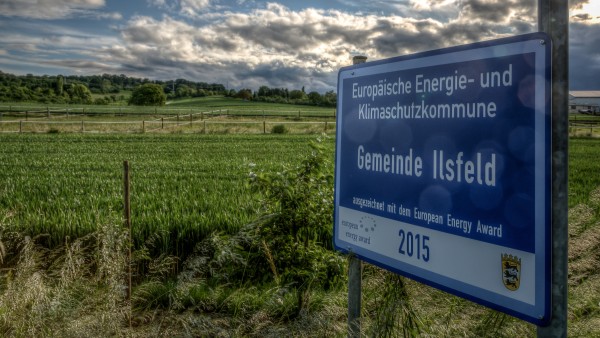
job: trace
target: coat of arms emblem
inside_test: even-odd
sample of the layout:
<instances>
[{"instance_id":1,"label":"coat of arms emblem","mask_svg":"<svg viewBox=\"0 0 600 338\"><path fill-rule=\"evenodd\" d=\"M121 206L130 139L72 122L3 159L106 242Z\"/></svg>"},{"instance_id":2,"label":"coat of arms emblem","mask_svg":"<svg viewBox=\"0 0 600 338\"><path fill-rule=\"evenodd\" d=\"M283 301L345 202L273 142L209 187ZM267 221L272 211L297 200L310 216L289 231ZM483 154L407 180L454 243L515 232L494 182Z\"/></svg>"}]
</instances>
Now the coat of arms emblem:
<instances>
[{"instance_id":1,"label":"coat of arms emblem","mask_svg":"<svg viewBox=\"0 0 600 338\"><path fill-rule=\"evenodd\" d=\"M511 255L507 254L502 254L501 256L502 276L502 280L505 287L509 290L514 291L518 289L520 285L521 259L516 256Z\"/></svg>"}]
</instances>

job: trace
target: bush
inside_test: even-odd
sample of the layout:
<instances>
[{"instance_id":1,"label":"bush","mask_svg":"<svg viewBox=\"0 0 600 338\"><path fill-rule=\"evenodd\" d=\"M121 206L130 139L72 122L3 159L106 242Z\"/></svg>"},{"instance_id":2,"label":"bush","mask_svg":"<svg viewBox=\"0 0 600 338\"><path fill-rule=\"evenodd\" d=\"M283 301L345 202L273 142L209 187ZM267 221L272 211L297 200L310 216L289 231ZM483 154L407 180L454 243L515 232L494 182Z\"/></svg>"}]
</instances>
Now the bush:
<instances>
[{"instance_id":1,"label":"bush","mask_svg":"<svg viewBox=\"0 0 600 338\"><path fill-rule=\"evenodd\" d=\"M307 304L309 291L312 287L329 288L337 286L343 279L345 268L345 260L332 250L333 198L333 188L332 163L325 157L323 144L313 142L311 154L298 167L275 173L251 173L251 187L263 196L263 216L248 230L254 248L248 258L255 261L248 263L254 267L255 278L263 278L267 275L281 285L287 285L297 291L298 311L302 310Z\"/></svg>"},{"instance_id":2,"label":"bush","mask_svg":"<svg viewBox=\"0 0 600 338\"><path fill-rule=\"evenodd\" d=\"M196 247L194 256L188 259L183 268L212 286L236 284L245 285L266 285L275 284L277 288L283 288L289 291L296 304L291 314L286 310L286 317L292 317L310 309L309 298L312 289L330 290L342 286L345 280L346 262L342 256L333 250L332 243L333 229L333 188L332 163L325 154L324 146L319 143L313 143L311 152L300 165L277 172L250 172L250 186L262 199L262 207L261 214L256 221L246 225L233 237L215 233Z\"/></svg>"},{"instance_id":3,"label":"bush","mask_svg":"<svg viewBox=\"0 0 600 338\"><path fill-rule=\"evenodd\" d=\"M155 106L161 106L165 105L166 101L166 96L161 85L156 84L148 83L135 88L129 100L129 105Z\"/></svg>"},{"instance_id":4,"label":"bush","mask_svg":"<svg viewBox=\"0 0 600 338\"><path fill-rule=\"evenodd\" d=\"M271 133L276 134L284 134L288 132L285 126L286 125L279 124L278 125L274 125L271 130Z\"/></svg>"}]
</instances>

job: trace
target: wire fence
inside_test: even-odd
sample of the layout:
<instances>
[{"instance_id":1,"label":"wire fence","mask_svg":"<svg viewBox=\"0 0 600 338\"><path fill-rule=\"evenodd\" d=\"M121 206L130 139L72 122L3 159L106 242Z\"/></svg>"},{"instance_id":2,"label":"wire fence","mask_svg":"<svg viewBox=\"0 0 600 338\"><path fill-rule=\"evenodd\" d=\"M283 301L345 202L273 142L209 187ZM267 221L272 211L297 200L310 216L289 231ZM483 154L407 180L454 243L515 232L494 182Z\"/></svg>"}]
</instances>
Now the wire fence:
<instances>
[{"instance_id":1,"label":"wire fence","mask_svg":"<svg viewBox=\"0 0 600 338\"><path fill-rule=\"evenodd\" d=\"M120 116L124 115L141 117L151 115L172 116L186 114L193 114L201 112L211 115L240 116L256 117L263 116L306 117L331 117L335 118L336 110L332 108L328 109L323 108L319 109L289 109L285 108L277 109L258 109L254 107L234 106L225 108L221 107L211 109L188 107L177 108L165 107L136 107L110 106L106 107L98 106L70 106L66 107L22 105L0 105L0 118L3 116L26 116L24 118L45 116L49 118L53 116L76 116L80 115L93 116Z\"/></svg>"},{"instance_id":2,"label":"wire fence","mask_svg":"<svg viewBox=\"0 0 600 338\"><path fill-rule=\"evenodd\" d=\"M240 108L230 109L209 109L149 107L105 107L93 106L85 107L17 106L0 106L0 133L57 133L61 132L98 133L130 133L163 132L218 133L278 133L282 132L299 133L335 132L335 110L325 110L315 111L311 110L255 109Z\"/></svg>"},{"instance_id":3,"label":"wire fence","mask_svg":"<svg viewBox=\"0 0 600 338\"><path fill-rule=\"evenodd\" d=\"M208 134L213 133L223 134L228 133L322 133L335 132L336 123L332 121L287 121L265 120L215 120L194 118L191 114L184 118L180 116L174 117L163 117L149 120L131 121L87 121L83 120L61 121L42 120L38 119L22 120L0 121L0 133L59 133L63 132L72 133L159 133L177 132L200 133Z\"/></svg>"},{"instance_id":4,"label":"wire fence","mask_svg":"<svg viewBox=\"0 0 600 338\"><path fill-rule=\"evenodd\" d=\"M200 110L192 108L181 108L143 107L68 107L64 108L32 106L0 106L0 133L57 133L61 132L98 133L132 133L161 132L218 133L308 133L335 132L335 110L325 112L321 111L245 109L226 109ZM569 122L569 136L582 137L600 137L600 119L574 119Z\"/></svg>"},{"instance_id":5,"label":"wire fence","mask_svg":"<svg viewBox=\"0 0 600 338\"><path fill-rule=\"evenodd\" d=\"M595 122L587 122L583 123L577 122L569 122L569 136L595 137L600 136L600 122L593 121Z\"/></svg>"}]
</instances>

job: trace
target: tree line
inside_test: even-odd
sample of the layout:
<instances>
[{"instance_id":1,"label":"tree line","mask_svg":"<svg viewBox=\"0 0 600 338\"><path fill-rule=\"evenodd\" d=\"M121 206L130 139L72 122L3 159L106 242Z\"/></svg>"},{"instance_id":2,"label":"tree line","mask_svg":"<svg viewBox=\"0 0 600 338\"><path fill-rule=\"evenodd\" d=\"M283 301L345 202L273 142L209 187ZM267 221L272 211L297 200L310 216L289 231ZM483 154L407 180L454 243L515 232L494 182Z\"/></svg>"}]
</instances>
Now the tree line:
<instances>
[{"instance_id":1,"label":"tree line","mask_svg":"<svg viewBox=\"0 0 600 338\"><path fill-rule=\"evenodd\" d=\"M112 104L121 103L141 105L163 105L167 100L220 95L262 102L300 104L335 107L336 101L336 95L332 90L322 95L314 91L306 93L304 87L300 90L289 90L285 88L270 88L262 85L257 92L247 88L237 91L233 89L227 89L224 85L216 83L198 82L181 79L164 81L130 77L123 74L117 75L106 74L98 75L46 75L38 76L30 74L24 75L14 75L0 71L0 102L30 102L68 104ZM152 94L155 97L145 97Z\"/></svg>"},{"instance_id":2,"label":"tree line","mask_svg":"<svg viewBox=\"0 0 600 338\"><path fill-rule=\"evenodd\" d=\"M240 98L262 102L281 103L300 104L330 107L335 107L337 102L337 94L333 91L329 91L322 95L314 90L306 94L304 86L299 90L289 90L286 88L271 88L267 86L261 86L258 91L253 92L249 89L243 89L236 93L235 96Z\"/></svg>"}]
</instances>

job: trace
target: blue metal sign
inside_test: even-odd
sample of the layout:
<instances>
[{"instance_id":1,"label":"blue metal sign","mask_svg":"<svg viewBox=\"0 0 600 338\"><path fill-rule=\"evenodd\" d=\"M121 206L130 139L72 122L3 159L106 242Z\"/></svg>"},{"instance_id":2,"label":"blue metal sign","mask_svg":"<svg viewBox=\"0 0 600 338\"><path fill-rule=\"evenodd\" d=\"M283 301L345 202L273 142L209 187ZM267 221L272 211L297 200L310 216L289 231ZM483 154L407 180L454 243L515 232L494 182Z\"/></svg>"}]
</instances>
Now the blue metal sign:
<instances>
[{"instance_id":1,"label":"blue metal sign","mask_svg":"<svg viewBox=\"0 0 600 338\"><path fill-rule=\"evenodd\" d=\"M337 250L353 253L366 261L537 324L544 325L550 317L550 195L551 191L550 70L550 39L541 32L515 37L438 50L342 68L339 73L336 154L334 243Z\"/></svg>"}]
</instances>

